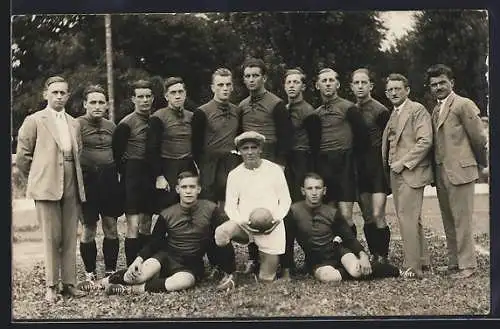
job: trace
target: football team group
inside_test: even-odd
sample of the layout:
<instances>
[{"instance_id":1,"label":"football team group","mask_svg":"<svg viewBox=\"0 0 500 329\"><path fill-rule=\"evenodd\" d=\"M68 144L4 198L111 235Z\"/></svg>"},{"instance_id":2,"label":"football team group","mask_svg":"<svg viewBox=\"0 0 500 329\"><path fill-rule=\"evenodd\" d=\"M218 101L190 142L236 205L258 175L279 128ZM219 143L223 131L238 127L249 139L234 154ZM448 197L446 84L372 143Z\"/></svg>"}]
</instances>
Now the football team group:
<instances>
[{"instance_id":1,"label":"football team group","mask_svg":"<svg viewBox=\"0 0 500 329\"><path fill-rule=\"evenodd\" d=\"M330 68L319 70L314 85L321 95L322 105L315 109L303 97L307 78L300 68L287 70L283 79L286 101L265 89L267 70L263 60L251 58L242 65L243 81L250 94L236 106L229 101L234 86L232 72L221 67L212 74L211 87L213 99L191 112L185 109L187 88L181 77L170 77L163 83L167 107L152 111L154 97L150 81L136 80L131 86L131 99L135 108L116 125L106 118L108 103L106 90L94 84L85 89L83 105L87 113L75 119L64 111L70 90L67 81L58 75L47 79L43 93L48 107L26 117L19 131L15 165L27 179L27 196L35 201L37 216L42 226L45 258L46 300L53 303L62 296L81 297L93 290L102 289L108 294L175 291L192 287L204 277L215 281L219 290L230 290L238 284L238 276L248 274L265 283L292 278L297 271L294 259L295 240L305 254L304 270L321 282L398 277L417 280L431 269L421 218L424 187L431 184L436 186L446 236L448 262L438 269L455 280L473 276L477 265L471 228L474 186L480 172L488 170L486 137L477 106L469 99L455 94L452 69L439 63L427 69L426 81L437 103L429 112L422 104L409 99L410 87L406 77L395 72L386 78L385 94L394 107L390 110L371 96L373 85L371 72L365 68L354 69L350 81L355 103L338 96L340 83L338 73ZM385 217L386 199L392 193L403 246L404 262L396 266L389 261L391 232ZM118 270L119 240L116 219L124 213L127 227L123 246L127 267ZM354 201L361 207L367 250L359 241L353 214ZM248 254L244 269L237 272L233 242L247 245ZM98 275L96 234L99 221L104 235L102 245L105 273ZM85 269L85 280L77 281L76 261L78 222L82 225L79 249Z\"/></svg>"}]
</instances>

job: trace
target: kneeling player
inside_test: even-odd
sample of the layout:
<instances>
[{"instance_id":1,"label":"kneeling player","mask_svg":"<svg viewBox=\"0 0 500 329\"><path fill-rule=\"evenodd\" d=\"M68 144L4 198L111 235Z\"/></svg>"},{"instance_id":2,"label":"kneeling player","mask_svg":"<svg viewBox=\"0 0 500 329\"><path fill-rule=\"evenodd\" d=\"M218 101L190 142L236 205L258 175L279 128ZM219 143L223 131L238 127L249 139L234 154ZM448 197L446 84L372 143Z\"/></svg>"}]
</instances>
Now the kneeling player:
<instances>
[{"instance_id":1,"label":"kneeling player","mask_svg":"<svg viewBox=\"0 0 500 329\"><path fill-rule=\"evenodd\" d=\"M326 282L339 281L343 279L363 279L400 276L398 268L388 263L372 262L371 264L368 256L342 216L334 207L322 203L322 199L326 192L323 180L320 176L314 173L307 173L301 190L306 199L293 204L285 221L287 237L287 248L282 264L287 273L293 265L293 247L295 238L305 253L305 260L307 269L319 281Z\"/></svg>"},{"instance_id":2,"label":"kneeling player","mask_svg":"<svg viewBox=\"0 0 500 329\"><path fill-rule=\"evenodd\" d=\"M224 247L217 247L214 242L214 232L216 227L224 221L224 216L213 202L205 200L197 200L201 189L198 176L190 172L183 172L179 174L176 190L180 197L180 202L162 211L154 227L151 240L140 252L128 269L116 272L102 281L108 294L120 294L126 292L166 292L186 289L191 287L204 275L204 264L203 258L207 251L226 274L217 288L224 289L234 287L235 258L233 249L231 244Z\"/></svg>"},{"instance_id":3,"label":"kneeling player","mask_svg":"<svg viewBox=\"0 0 500 329\"><path fill-rule=\"evenodd\" d=\"M285 253L285 227L282 221L289 209L291 201L285 177L283 171L277 164L261 158L263 144L265 140L265 136L253 131L243 133L235 138L235 142L244 162L229 173L227 181L225 211L230 220L219 226L215 232L215 240L218 246L229 245L231 240L245 244L253 241L257 245L260 259L259 272L258 276L260 280L270 282L275 279L280 255ZM271 218L272 225L263 232L258 231L249 223L254 217L251 213L260 208L265 208L266 217ZM261 217L262 214L255 217Z\"/></svg>"}]
</instances>

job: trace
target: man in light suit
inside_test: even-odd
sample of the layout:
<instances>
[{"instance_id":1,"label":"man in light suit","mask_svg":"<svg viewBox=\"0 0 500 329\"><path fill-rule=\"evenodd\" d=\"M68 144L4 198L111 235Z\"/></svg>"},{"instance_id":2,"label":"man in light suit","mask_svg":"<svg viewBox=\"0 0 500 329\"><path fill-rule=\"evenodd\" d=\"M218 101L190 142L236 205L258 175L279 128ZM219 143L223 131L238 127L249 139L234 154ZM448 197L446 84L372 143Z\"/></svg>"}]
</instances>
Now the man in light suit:
<instances>
[{"instance_id":1,"label":"man in light suit","mask_svg":"<svg viewBox=\"0 0 500 329\"><path fill-rule=\"evenodd\" d=\"M427 79L431 92L439 103L433 108L432 119L435 143L434 154L436 186L447 243L448 255L448 272L454 272L451 277L459 279L469 277L475 273L476 262L472 232L472 222L474 191L474 183L478 177L478 167L485 172L488 166L486 145L487 140L479 114L479 108L469 99L458 95L453 92L454 82L452 70L443 64L437 64L427 69Z\"/></svg>"},{"instance_id":2,"label":"man in light suit","mask_svg":"<svg viewBox=\"0 0 500 329\"><path fill-rule=\"evenodd\" d=\"M46 81L43 95L47 102L46 108L27 117L19 130L16 158L16 164L21 173L27 178L27 197L34 199L38 220L42 226L45 255L45 273L47 289L45 298L49 302L55 302L58 298L59 272L63 285L62 294L71 297L80 297L85 294L76 288L76 253L78 220L81 212L80 204L85 201L85 197L82 173L79 160L79 156L82 146L78 121L66 113L64 107L69 97L68 84L64 78L56 76L50 78Z\"/></svg>"},{"instance_id":3,"label":"man in light suit","mask_svg":"<svg viewBox=\"0 0 500 329\"><path fill-rule=\"evenodd\" d=\"M389 74L386 83L386 95L393 105L394 109L382 136L382 155L385 171L389 173L391 187L397 216L403 242L404 260L403 269L401 276L407 278L422 278L423 272L429 265L429 259L421 221L421 215L424 187L433 181L430 151L432 144L432 129L431 116L422 104L407 99L410 91L407 78L400 74Z\"/></svg>"}]
</instances>

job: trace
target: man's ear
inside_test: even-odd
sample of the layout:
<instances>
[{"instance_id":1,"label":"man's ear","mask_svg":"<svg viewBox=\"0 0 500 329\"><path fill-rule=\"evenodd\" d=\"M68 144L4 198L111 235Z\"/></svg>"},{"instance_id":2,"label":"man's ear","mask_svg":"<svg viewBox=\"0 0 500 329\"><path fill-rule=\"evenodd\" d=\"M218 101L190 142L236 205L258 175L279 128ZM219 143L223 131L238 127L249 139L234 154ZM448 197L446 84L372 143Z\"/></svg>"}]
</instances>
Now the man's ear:
<instances>
[{"instance_id":1,"label":"man's ear","mask_svg":"<svg viewBox=\"0 0 500 329\"><path fill-rule=\"evenodd\" d=\"M180 188L178 184L176 184L175 189L178 194L180 193Z\"/></svg>"},{"instance_id":2,"label":"man's ear","mask_svg":"<svg viewBox=\"0 0 500 329\"><path fill-rule=\"evenodd\" d=\"M325 186L324 185L323 192L323 196L325 196L327 191L327 187Z\"/></svg>"},{"instance_id":3,"label":"man's ear","mask_svg":"<svg viewBox=\"0 0 500 329\"><path fill-rule=\"evenodd\" d=\"M305 191L304 187L301 187L300 189L301 191L301 193L304 197L305 195Z\"/></svg>"},{"instance_id":4,"label":"man's ear","mask_svg":"<svg viewBox=\"0 0 500 329\"><path fill-rule=\"evenodd\" d=\"M47 100L47 95L48 91L46 90L44 90L42 94L44 100Z\"/></svg>"}]
</instances>

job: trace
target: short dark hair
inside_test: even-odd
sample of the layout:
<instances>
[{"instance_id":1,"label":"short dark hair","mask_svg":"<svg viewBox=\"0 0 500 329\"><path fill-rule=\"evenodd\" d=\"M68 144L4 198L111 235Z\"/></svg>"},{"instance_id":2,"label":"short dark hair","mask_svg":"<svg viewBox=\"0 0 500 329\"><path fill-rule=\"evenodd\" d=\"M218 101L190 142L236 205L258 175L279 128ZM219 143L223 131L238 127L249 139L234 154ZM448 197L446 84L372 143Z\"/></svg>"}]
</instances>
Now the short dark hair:
<instances>
[{"instance_id":1,"label":"short dark hair","mask_svg":"<svg viewBox=\"0 0 500 329\"><path fill-rule=\"evenodd\" d=\"M431 77L437 77L441 75L446 75L450 80L454 80L454 76L453 72L451 68L443 64L435 64L428 68L426 72L426 82L427 80L428 82Z\"/></svg>"},{"instance_id":2,"label":"short dark hair","mask_svg":"<svg viewBox=\"0 0 500 329\"><path fill-rule=\"evenodd\" d=\"M242 71L243 71L248 67L256 67L260 68L262 75L267 75L267 68L263 60L262 59L252 58L247 58L242 65Z\"/></svg>"},{"instance_id":3,"label":"short dark hair","mask_svg":"<svg viewBox=\"0 0 500 329\"><path fill-rule=\"evenodd\" d=\"M299 74L300 76L301 81L304 85L306 82L306 76L302 69L300 67L296 67L296 68L289 69L285 72L284 77L284 81L290 75L295 74Z\"/></svg>"},{"instance_id":4,"label":"short dark hair","mask_svg":"<svg viewBox=\"0 0 500 329\"><path fill-rule=\"evenodd\" d=\"M180 83L183 85L184 89L186 89L185 84L182 78L180 77L169 77L165 80L164 85L164 89L166 94L167 93L170 86Z\"/></svg>"},{"instance_id":5,"label":"short dark hair","mask_svg":"<svg viewBox=\"0 0 500 329\"><path fill-rule=\"evenodd\" d=\"M138 80L132 83L131 87L132 95L135 96L135 90L138 89L149 89L152 91L153 91L152 84L150 81L141 79L142 80Z\"/></svg>"},{"instance_id":6,"label":"short dark hair","mask_svg":"<svg viewBox=\"0 0 500 329\"><path fill-rule=\"evenodd\" d=\"M324 185L324 180L321 175L317 174L319 173L311 172L307 172L304 176L303 183L302 181L302 186L304 186L305 180L311 178L309 179L321 180L323 183Z\"/></svg>"},{"instance_id":7,"label":"short dark hair","mask_svg":"<svg viewBox=\"0 0 500 329\"><path fill-rule=\"evenodd\" d=\"M402 81L404 85L404 87L408 87L409 85L408 79L403 75L399 73L391 73L386 79L386 84L390 81Z\"/></svg>"},{"instance_id":8,"label":"short dark hair","mask_svg":"<svg viewBox=\"0 0 500 329\"><path fill-rule=\"evenodd\" d=\"M354 70L351 75L351 81L356 73L365 73L367 76L370 82L374 81L373 80L373 73L367 68L359 68L355 70Z\"/></svg>"},{"instance_id":9,"label":"short dark hair","mask_svg":"<svg viewBox=\"0 0 500 329\"><path fill-rule=\"evenodd\" d=\"M336 71L331 68L324 68L320 70L317 74L316 78L318 79L320 74L322 74L328 72L333 72L335 75L337 80L339 76L339 75Z\"/></svg>"},{"instance_id":10,"label":"short dark hair","mask_svg":"<svg viewBox=\"0 0 500 329\"><path fill-rule=\"evenodd\" d=\"M91 93L100 93L104 95L107 100L107 94L104 88L99 85L90 85L84 89L83 96L84 100L87 100L88 95Z\"/></svg>"},{"instance_id":11,"label":"short dark hair","mask_svg":"<svg viewBox=\"0 0 500 329\"><path fill-rule=\"evenodd\" d=\"M61 82L68 84L68 83L63 77L59 76L51 76L45 81L44 85L44 89L47 90L48 88L52 83Z\"/></svg>"},{"instance_id":12,"label":"short dark hair","mask_svg":"<svg viewBox=\"0 0 500 329\"><path fill-rule=\"evenodd\" d=\"M212 83L213 83L215 76L228 76L232 78L232 73L229 69L225 68L219 68L215 70L212 75Z\"/></svg>"},{"instance_id":13,"label":"short dark hair","mask_svg":"<svg viewBox=\"0 0 500 329\"><path fill-rule=\"evenodd\" d=\"M187 178L196 178L199 186L200 182L199 179L199 175L198 174L188 170L187 171L183 171L178 174L177 177L177 181L180 182L180 180Z\"/></svg>"}]
</instances>

